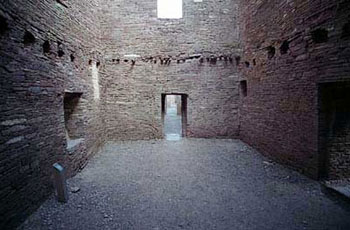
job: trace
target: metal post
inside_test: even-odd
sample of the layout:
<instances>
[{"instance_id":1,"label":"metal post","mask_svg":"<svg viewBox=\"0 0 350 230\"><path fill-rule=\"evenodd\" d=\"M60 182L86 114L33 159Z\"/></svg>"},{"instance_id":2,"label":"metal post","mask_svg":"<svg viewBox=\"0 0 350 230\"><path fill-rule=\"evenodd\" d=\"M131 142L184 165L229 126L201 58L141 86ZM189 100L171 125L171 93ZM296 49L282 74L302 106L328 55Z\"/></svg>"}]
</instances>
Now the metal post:
<instances>
[{"instance_id":1,"label":"metal post","mask_svg":"<svg viewBox=\"0 0 350 230\"><path fill-rule=\"evenodd\" d=\"M68 200L68 194L67 187L66 183L65 170L60 164L56 163L53 166L54 184L58 201L61 202L66 203Z\"/></svg>"}]
</instances>

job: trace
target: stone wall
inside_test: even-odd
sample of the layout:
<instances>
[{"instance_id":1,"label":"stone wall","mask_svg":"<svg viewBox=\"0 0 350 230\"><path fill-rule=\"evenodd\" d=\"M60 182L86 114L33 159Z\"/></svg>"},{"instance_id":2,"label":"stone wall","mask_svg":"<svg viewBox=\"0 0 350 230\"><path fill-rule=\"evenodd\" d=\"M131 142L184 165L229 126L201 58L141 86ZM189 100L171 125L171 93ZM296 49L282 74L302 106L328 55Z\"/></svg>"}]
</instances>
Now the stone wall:
<instances>
[{"instance_id":1,"label":"stone wall","mask_svg":"<svg viewBox=\"0 0 350 230\"><path fill-rule=\"evenodd\" d=\"M254 0L252 1L241 1L241 12L242 38L244 50L243 62L248 62L242 68L242 79L247 80L247 96L241 99L240 114L240 137L263 153L299 169L311 176L318 177L321 163L319 143L318 102L318 84L326 82L345 81L350 80L350 67L349 62L350 52L349 39L350 5L349 1L315 0L300 0L294 1L282 0Z\"/></svg>"},{"instance_id":2,"label":"stone wall","mask_svg":"<svg viewBox=\"0 0 350 230\"><path fill-rule=\"evenodd\" d=\"M92 65L97 63L101 59L101 52L98 10L98 0L51 1L47 0L28 0L26 1L1 1L0 6L0 92L0 204L0 229L11 228L16 223L26 217L46 197L52 192L51 174L53 162L59 162L67 168L68 174L72 175L83 166L92 153L96 152L103 140L102 118L99 116L102 103L94 98L91 74L90 60ZM63 99L65 92L81 92L80 107L84 112L80 114L81 122L84 132L79 134L85 139L74 147L68 150L65 129Z\"/></svg>"},{"instance_id":3,"label":"stone wall","mask_svg":"<svg viewBox=\"0 0 350 230\"><path fill-rule=\"evenodd\" d=\"M122 139L140 139L161 138L163 134L163 126L161 116L161 94L179 93L188 95L188 119L187 136L194 137L234 137L238 135L238 74L234 56L240 55L238 21L238 1L225 0L221 1L207 0L200 2L189 0L183 0L183 19L157 19L157 0L135 1L137 0L124 1L106 0L103 5L102 40L105 45L105 74L104 83L107 87L102 90L106 96L104 105L107 136L109 140Z\"/></svg>"},{"instance_id":4,"label":"stone wall","mask_svg":"<svg viewBox=\"0 0 350 230\"><path fill-rule=\"evenodd\" d=\"M327 122L322 123L322 101L319 94L320 84L348 81L350 77L350 5L349 1L313 0L255 0L249 1L223 0L183 1L183 19L157 19L157 0L103 0L69 1L30 0L26 1L1 1L0 6L0 88L2 93L0 97L0 228L11 227L27 216L52 190L50 177L52 163L59 162L67 168L69 175L73 175L86 164L87 160L107 140L123 140L161 138L163 134L161 94L187 94L187 137L239 137L270 157L297 168L314 177L319 177L322 168L330 162L335 162L328 171L332 178L348 177L348 160L344 160L349 154L347 143L347 129L336 129L336 135L323 135L323 131L327 130ZM79 95L66 109L69 124L65 124L64 95ZM347 120L343 119L338 127L348 127ZM328 155L322 154L324 148L333 150Z\"/></svg>"}]
</instances>

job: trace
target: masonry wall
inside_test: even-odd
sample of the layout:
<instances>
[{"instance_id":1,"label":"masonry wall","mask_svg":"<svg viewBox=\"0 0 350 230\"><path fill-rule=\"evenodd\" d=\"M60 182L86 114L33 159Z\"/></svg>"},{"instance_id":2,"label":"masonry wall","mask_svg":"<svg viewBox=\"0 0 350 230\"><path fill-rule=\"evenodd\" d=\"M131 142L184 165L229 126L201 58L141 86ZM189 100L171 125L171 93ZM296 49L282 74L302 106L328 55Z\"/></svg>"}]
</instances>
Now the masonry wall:
<instances>
[{"instance_id":1,"label":"masonry wall","mask_svg":"<svg viewBox=\"0 0 350 230\"><path fill-rule=\"evenodd\" d=\"M106 96L104 105L107 136L109 140L122 139L139 139L162 138L163 134L163 126L161 118L161 94L179 93L188 95L188 116L187 137L234 137L238 135L238 74L235 62L235 56L240 54L238 22L238 2L226 0L222 1L206 0L199 2L188 0L183 0L183 10L184 14L182 19L157 19L157 0L135 1L116 1L106 0L103 5L102 40L105 45L105 72L106 76L103 80L106 86L102 91Z\"/></svg>"},{"instance_id":2,"label":"masonry wall","mask_svg":"<svg viewBox=\"0 0 350 230\"><path fill-rule=\"evenodd\" d=\"M319 143L318 100L318 84L326 82L345 81L350 80L350 70L349 59L350 55L349 24L349 1L313 0L306 1L302 0L292 1L283 0L261 1L255 0L251 1L241 1L242 11L241 20L244 51L243 60L249 62L251 66L242 68L242 78L247 80L248 84L247 96L241 100L240 113L240 137L263 153L301 170L310 176L318 177L321 164Z\"/></svg>"},{"instance_id":3,"label":"masonry wall","mask_svg":"<svg viewBox=\"0 0 350 230\"><path fill-rule=\"evenodd\" d=\"M72 175L84 165L92 153L96 152L103 139L102 119L99 115L102 102L94 98L91 74L91 66L97 63L101 59L99 36L98 1L92 0L81 1L77 0L63 1L65 6L55 1L27 0L29 1L0 1L0 92L0 229L10 228L27 216L46 197L52 192L52 183L50 177L52 173L52 163L59 162L65 166L68 175ZM80 114L81 122L84 132L79 134L84 140L74 147L68 150L65 129L63 100L65 92L81 92L80 107L84 112Z\"/></svg>"},{"instance_id":4,"label":"masonry wall","mask_svg":"<svg viewBox=\"0 0 350 230\"><path fill-rule=\"evenodd\" d=\"M123 0L49 1L30 0L26 1L4 1L0 3L0 90L0 228L12 227L28 215L52 191L51 166L57 161L65 166L68 175L73 175L86 164L87 160L105 140L123 140L161 138L163 134L161 110L161 94L187 94L187 137L239 137L270 157L297 168L312 176L318 177L325 161L337 162L331 167L332 178L348 177L349 172L340 169L347 166L349 161L344 162L342 156L348 156L348 150L332 152L331 158L323 159L321 149L325 142L320 132L319 87L321 83L349 81L350 77L350 5L349 1L313 0L257 0L247 1L223 0L183 1L183 19L157 19L157 0ZM65 124L64 107L64 95L80 95L72 107L65 108L73 114L69 124ZM338 140L348 136L347 128L330 137L336 142L327 142L332 149L339 149ZM82 140L68 147L66 128L78 130L69 130L71 137ZM247 92L241 88L243 79L247 81Z\"/></svg>"}]
</instances>

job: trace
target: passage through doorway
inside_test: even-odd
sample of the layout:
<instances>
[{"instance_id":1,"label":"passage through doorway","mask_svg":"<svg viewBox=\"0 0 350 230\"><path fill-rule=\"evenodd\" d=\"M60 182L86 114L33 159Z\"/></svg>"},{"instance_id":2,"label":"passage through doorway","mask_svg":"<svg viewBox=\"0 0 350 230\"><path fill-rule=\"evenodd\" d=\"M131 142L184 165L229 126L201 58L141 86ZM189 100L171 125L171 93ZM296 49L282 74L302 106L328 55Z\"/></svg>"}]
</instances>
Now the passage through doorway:
<instances>
[{"instance_id":1,"label":"passage through doorway","mask_svg":"<svg viewBox=\"0 0 350 230\"><path fill-rule=\"evenodd\" d=\"M319 84L319 138L320 160L320 178L322 179L333 180L350 179L350 82L337 82L335 83L325 83Z\"/></svg>"},{"instance_id":2,"label":"passage through doorway","mask_svg":"<svg viewBox=\"0 0 350 230\"><path fill-rule=\"evenodd\" d=\"M162 94L162 111L163 131L164 137L168 140L180 140L181 138L186 136L187 112L187 95L183 94Z\"/></svg>"}]
</instances>

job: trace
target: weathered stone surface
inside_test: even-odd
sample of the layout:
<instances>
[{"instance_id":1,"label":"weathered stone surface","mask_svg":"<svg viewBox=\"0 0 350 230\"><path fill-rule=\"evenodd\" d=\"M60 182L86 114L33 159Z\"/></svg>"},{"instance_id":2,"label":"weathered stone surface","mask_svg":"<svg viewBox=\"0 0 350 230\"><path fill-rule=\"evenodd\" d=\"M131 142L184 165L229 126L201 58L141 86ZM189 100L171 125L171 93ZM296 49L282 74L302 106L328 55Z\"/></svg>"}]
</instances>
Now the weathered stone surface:
<instances>
[{"instance_id":1,"label":"weathered stone surface","mask_svg":"<svg viewBox=\"0 0 350 230\"><path fill-rule=\"evenodd\" d=\"M227 0L219 1L205 1L196 3L192 0L183 0L183 19L157 19L157 0L143 0L116 1L106 0L102 6L105 17L102 18L102 30L105 49L105 79L106 83L104 103L107 136L109 140L119 140L161 138L164 130L161 118L161 94L170 93L180 93L188 95L187 128L187 136L194 137L238 137L238 111L239 95L237 67L233 61L234 56L240 55L240 48L231 44L239 44L238 9L238 1ZM125 57L129 55L139 55L141 60L137 60L133 63ZM221 14L224 10L228 11L226 15Z\"/></svg>"},{"instance_id":2,"label":"weathered stone surface","mask_svg":"<svg viewBox=\"0 0 350 230\"><path fill-rule=\"evenodd\" d=\"M321 1L315 0L304 1L274 0L253 0L251 1L241 1L240 25L242 29L242 45L244 49L242 60L257 63L248 67L241 66L242 77L248 81L248 96L241 99L240 114L240 138L255 147L263 153L279 161L292 166L315 178L319 176L320 155L319 138L320 134L319 117L318 84L323 82L350 81L350 59L349 38L343 36L345 25L349 22L350 2L345 0L336 1L330 0ZM311 33L317 29L324 29L328 31L328 38L321 43L322 39L314 41ZM267 49L271 45L276 51L274 56L269 59ZM288 44L288 50L285 46L286 40ZM281 46L285 44L281 52Z\"/></svg>"},{"instance_id":3,"label":"weathered stone surface","mask_svg":"<svg viewBox=\"0 0 350 230\"><path fill-rule=\"evenodd\" d=\"M21 141L25 138L22 136L18 137L13 138L6 142L6 144L9 144L7 145L12 144L13 144Z\"/></svg>"},{"instance_id":4,"label":"weathered stone surface","mask_svg":"<svg viewBox=\"0 0 350 230\"><path fill-rule=\"evenodd\" d=\"M323 128L319 121L319 84L325 82L346 81L350 79L349 19L350 1L254 0L250 1L228 0L183 1L183 19L157 19L157 0L103 0L39 1L35 0L19 1L0 1L0 182L0 228L13 226L26 217L52 192L51 167L54 162L60 162L67 170L67 175L72 176L87 164L87 160L108 140L120 140L161 138L164 129L161 116L161 94L179 93L188 95L187 137L239 137L265 154L315 177L320 174L320 155L322 139L319 133ZM327 148L330 152L329 176L333 178L349 177L349 154L348 135L340 132L330 136ZM77 106L71 107L73 120L65 121L64 96L69 93L81 94ZM70 135L73 140L83 140L72 148L67 148ZM247 87L240 92L240 85Z\"/></svg>"},{"instance_id":5,"label":"weathered stone surface","mask_svg":"<svg viewBox=\"0 0 350 230\"><path fill-rule=\"evenodd\" d=\"M1 122L1 125L6 126L10 126L18 124L22 124L26 122L28 120L24 119L15 119L13 120L9 120Z\"/></svg>"},{"instance_id":6,"label":"weathered stone surface","mask_svg":"<svg viewBox=\"0 0 350 230\"><path fill-rule=\"evenodd\" d=\"M94 100L91 72L88 63L90 59L95 61L102 60L101 54L100 31L98 22L99 0L79 1L81 0L64 1L67 7L63 6L55 1L45 1L30 0L26 1L0 1L0 22L1 26L0 41L0 150L0 229L11 228L29 214L53 191L52 174L52 164L57 161L66 168L68 176L74 175L86 162L92 153L96 152L103 140L102 118L99 116L102 103ZM86 140L72 155L67 155L63 103L64 91L82 92L82 110L80 135ZM49 51L45 53L43 45L47 41ZM74 62L70 57L70 53L75 55ZM2 26L6 21L6 29Z\"/></svg>"}]
</instances>

